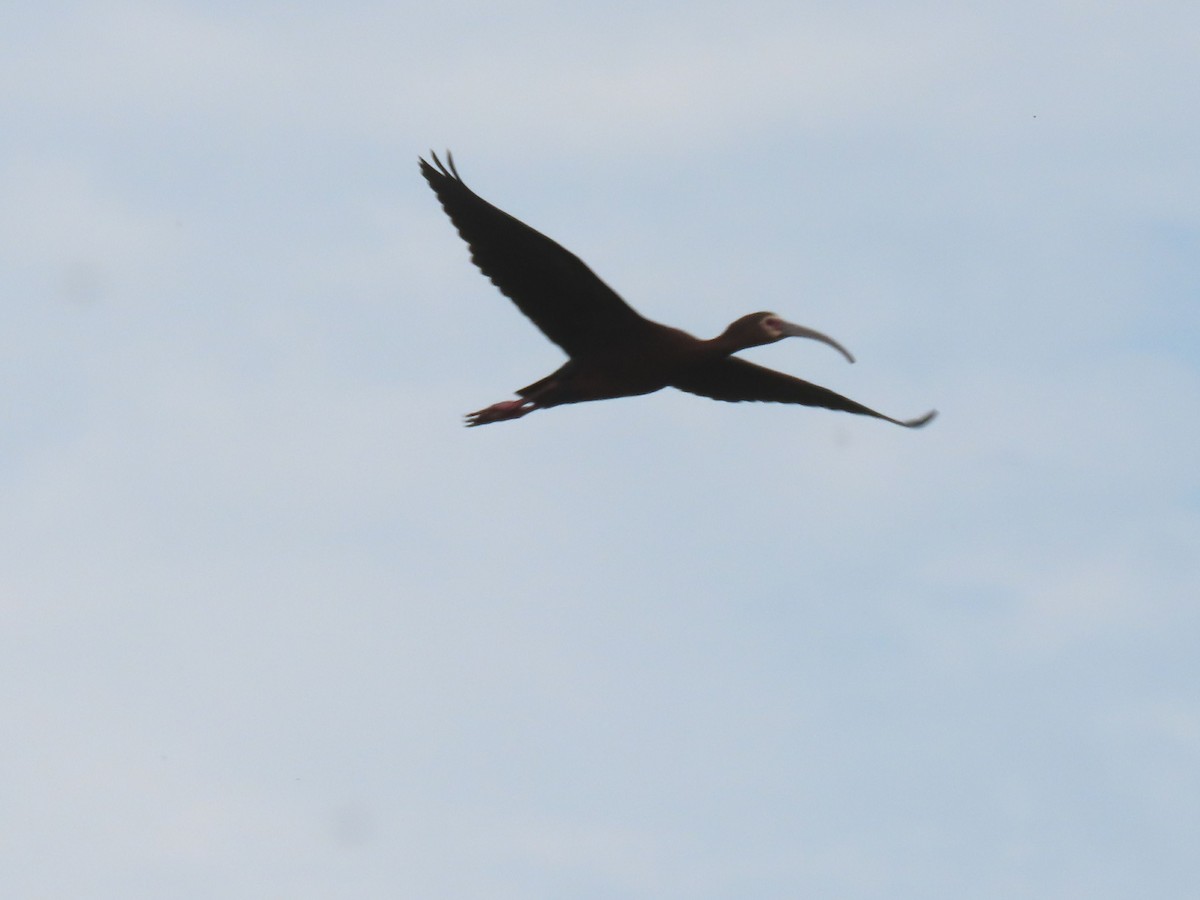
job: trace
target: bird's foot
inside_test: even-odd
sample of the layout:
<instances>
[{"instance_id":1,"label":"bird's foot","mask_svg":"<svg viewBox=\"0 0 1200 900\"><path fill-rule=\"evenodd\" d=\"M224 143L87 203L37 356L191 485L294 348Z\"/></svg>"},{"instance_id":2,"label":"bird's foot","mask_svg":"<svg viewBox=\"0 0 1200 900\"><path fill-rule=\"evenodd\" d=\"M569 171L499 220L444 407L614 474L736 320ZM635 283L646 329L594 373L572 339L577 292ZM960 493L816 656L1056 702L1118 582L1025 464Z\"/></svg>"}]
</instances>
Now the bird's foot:
<instances>
[{"instance_id":1,"label":"bird's foot","mask_svg":"<svg viewBox=\"0 0 1200 900\"><path fill-rule=\"evenodd\" d=\"M479 411L468 414L465 418L467 427L472 427L510 419L515 419L523 416L537 408L535 403L526 399L499 402Z\"/></svg>"}]
</instances>

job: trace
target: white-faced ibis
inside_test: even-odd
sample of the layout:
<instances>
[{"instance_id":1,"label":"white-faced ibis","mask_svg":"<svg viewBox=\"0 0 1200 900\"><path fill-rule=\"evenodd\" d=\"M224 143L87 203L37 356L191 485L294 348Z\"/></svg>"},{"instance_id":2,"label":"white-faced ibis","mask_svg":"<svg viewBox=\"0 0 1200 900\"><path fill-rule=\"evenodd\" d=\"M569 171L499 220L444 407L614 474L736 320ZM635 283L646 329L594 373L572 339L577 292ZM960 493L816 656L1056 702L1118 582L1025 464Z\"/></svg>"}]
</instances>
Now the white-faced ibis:
<instances>
[{"instance_id":1,"label":"white-faced ibis","mask_svg":"<svg viewBox=\"0 0 1200 900\"><path fill-rule=\"evenodd\" d=\"M935 410L912 420L895 420L827 389L733 356L738 351L792 337L810 338L830 345L853 363L852 355L829 336L785 321L772 313L760 312L740 317L715 339L701 340L683 331L648 320L631 308L578 258L557 243L482 199L464 184L449 153L446 166L432 153L433 166L421 158L421 171L469 248L473 262L544 334L566 352L570 360L552 374L516 392L520 399L504 401L467 415L468 427L519 418L533 411L564 404L647 394L668 387L723 401L767 401L799 404L871 416L908 427L922 427L936 415Z\"/></svg>"}]
</instances>

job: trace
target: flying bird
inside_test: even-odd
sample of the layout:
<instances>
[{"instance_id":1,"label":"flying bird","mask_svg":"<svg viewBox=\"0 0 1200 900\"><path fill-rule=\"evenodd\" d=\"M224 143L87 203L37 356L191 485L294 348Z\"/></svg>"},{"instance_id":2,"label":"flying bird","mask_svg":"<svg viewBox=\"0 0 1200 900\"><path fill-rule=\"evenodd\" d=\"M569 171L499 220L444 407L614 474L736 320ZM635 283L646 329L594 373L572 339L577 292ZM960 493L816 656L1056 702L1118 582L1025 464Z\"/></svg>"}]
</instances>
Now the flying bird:
<instances>
[{"instance_id":1,"label":"flying bird","mask_svg":"<svg viewBox=\"0 0 1200 900\"><path fill-rule=\"evenodd\" d=\"M462 180L449 153L446 165L432 152L433 165L420 158L420 170L469 249L475 265L570 359L557 371L515 392L520 399L503 401L466 415L466 425L477 426L521 417L531 412L565 404L648 394L667 387L723 401L765 401L797 404L866 415L911 428L922 427L934 418L936 410L910 420L896 420L825 388L733 356L739 351L796 336L825 343L854 363L854 357L835 340L815 330L788 322L771 312L756 312L737 319L719 336L706 340L644 318L594 274L582 260L549 238L477 196Z\"/></svg>"}]
</instances>

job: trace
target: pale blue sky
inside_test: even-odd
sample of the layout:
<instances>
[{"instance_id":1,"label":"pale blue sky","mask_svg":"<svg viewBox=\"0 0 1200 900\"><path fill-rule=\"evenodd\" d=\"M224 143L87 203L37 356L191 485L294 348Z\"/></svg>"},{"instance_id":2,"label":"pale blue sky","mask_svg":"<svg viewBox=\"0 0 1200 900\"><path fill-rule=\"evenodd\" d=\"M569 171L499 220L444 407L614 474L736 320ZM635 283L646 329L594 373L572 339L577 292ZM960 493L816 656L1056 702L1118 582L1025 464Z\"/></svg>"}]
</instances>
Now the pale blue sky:
<instances>
[{"instance_id":1,"label":"pale blue sky","mask_svg":"<svg viewBox=\"0 0 1200 900\"><path fill-rule=\"evenodd\" d=\"M47 898L797 898L1184 898L1200 892L1200 426L1200 9L1193 3L817 3L456 4L143 2L19 5L0 28L0 410L0 719L0 863L9 896ZM717 403L678 393L561 408L470 431L460 417L553 370L562 356L474 268L415 165L428 148L449 148L477 192L573 249L644 314L708 337L741 314L765 308L833 335L859 357L855 367L814 342L787 342L747 354L900 417L942 411L923 432L814 409Z\"/></svg>"}]
</instances>

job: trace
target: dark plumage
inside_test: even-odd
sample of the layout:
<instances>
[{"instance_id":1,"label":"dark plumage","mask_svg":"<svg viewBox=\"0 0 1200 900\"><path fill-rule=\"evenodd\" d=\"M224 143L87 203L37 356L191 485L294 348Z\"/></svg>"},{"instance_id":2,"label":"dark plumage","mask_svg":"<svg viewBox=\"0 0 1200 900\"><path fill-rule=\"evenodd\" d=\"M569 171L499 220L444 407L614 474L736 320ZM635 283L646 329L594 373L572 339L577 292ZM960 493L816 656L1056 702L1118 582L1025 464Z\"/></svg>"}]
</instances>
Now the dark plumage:
<instances>
[{"instance_id":1,"label":"dark plumage","mask_svg":"<svg viewBox=\"0 0 1200 900\"><path fill-rule=\"evenodd\" d=\"M933 411L912 420L896 420L827 389L732 356L737 351L794 336L814 339L832 346L853 362L853 357L833 339L811 329L789 323L768 312L753 313L736 320L719 336L708 341L644 318L598 278L575 254L474 194L461 179L449 153L446 166L432 153L433 166L421 158L421 171L465 242L477 267L570 357L567 363L552 374L516 392L521 399L501 402L467 415L467 425L474 426L523 416L533 410L571 403L645 394L669 387L724 401L765 401L800 404L871 416L908 427L923 427L937 414Z\"/></svg>"}]
</instances>

